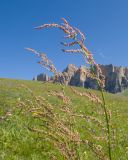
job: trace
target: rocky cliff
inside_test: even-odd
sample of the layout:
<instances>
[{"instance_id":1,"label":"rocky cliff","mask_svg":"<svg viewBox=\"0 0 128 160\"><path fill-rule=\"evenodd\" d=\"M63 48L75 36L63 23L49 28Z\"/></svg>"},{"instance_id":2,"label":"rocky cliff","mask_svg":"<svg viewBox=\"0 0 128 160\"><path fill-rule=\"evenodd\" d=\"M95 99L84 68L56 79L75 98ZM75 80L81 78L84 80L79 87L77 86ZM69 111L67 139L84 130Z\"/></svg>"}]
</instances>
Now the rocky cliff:
<instances>
[{"instance_id":1,"label":"rocky cliff","mask_svg":"<svg viewBox=\"0 0 128 160\"><path fill-rule=\"evenodd\" d=\"M87 88L98 89L98 87L96 81L91 79L92 78L87 77L87 69L83 66L82 66L78 68L74 65L73 64L69 64L67 67L62 73L58 74L57 78L54 80L57 82L59 82L66 85L79 86ZM128 68L124 67L116 67L111 64L109 65L100 65L100 67L104 76L105 76L105 90L109 92L114 93L120 92L127 88L128 88ZM53 78L48 76L44 74L39 74L36 79L39 81L53 81Z\"/></svg>"},{"instance_id":2,"label":"rocky cliff","mask_svg":"<svg viewBox=\"0 0 128 160\"><path fill-rule=\"evenodd\" d=\"M100 66L102 71L105 76L105 90L109 91L110 92L115 93L120 92L127 88L128 88L128 68L124 67L116 67L111 64L109 65L102 65Z\"/></svg>"}]
</instances>

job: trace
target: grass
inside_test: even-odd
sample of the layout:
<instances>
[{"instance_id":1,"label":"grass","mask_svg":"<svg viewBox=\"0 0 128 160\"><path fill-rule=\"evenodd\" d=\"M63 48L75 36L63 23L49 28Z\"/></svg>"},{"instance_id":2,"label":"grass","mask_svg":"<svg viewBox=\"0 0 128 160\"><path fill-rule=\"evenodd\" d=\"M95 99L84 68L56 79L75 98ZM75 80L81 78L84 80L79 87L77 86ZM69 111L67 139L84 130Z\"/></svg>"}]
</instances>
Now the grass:
<instances>
[{"instance_id":1,"label":"grass","mask_svg":"<svg viewBox=\"0 0 128 160\"><path fill-rule=\"evenodd\" d=\"M58 84L47 83L43 83L39 82L18 80L4 79L0 79L0 117L6 117L5 119L0 118L0 160L45 160L54 159L53 155L55 155L58 160L64 159L55 147L50 143L44 139L40 133L36 133L29 130L28 127L33 126L41 127L41 123L39 119L34 119L28 112L21 114L22 111L18 108L18 104L19 100L23 102L27 100L34 103L34 100L32 96L22 85L24 85L31 89L35 95L35 96L39 96L43 97L47 100L55 107L54 110L55 113L60 115L60 116L65 122L66 117L64 113L63 115L58 108L63 104L62 101L55 96L49 96L50 91L62 91L62 86ZM112 119L113 125L116 135L116 139L113 145L113 158L115 160L128 160L128 115L127 117L128 111L128 101L127 97L128 93L126 90L124 93L115 95L109 93L105 93L106 104L107 104L109 109L111 109L112 113ZM90 115L95 115L95 110L94 108L98 107L97 104L91 102L85 97L81 97L77 95L73 94L73 93L69 87L64 87L64 91L66 95L71 98L72 104L71 106L73 111L77 113L89 114ZM90 138L90 136L86 131L86 125L85 121L78 119L78 121L71 122L75 125L73 129L78 131L83 139ZM96 160L99 158L95 157L92 152L85 146L80 146L79 151L81 155L81 160L87 159L92 160L92 159ZM74 87L77 91L86 92L86 89ZM100 96L100 92L94 91L98 96ZM95 130L99 132L96 127Z\"/></svg>"},{"instance_id":2,"label":"grass","mask_svg":"<svg viewBox=\"0 0 128 160\"><path fill-rule=\"evenodd\" d=\"M126 89L123 93L123 95L128 96L128 89Z\"/></svg>"}]
</instances>

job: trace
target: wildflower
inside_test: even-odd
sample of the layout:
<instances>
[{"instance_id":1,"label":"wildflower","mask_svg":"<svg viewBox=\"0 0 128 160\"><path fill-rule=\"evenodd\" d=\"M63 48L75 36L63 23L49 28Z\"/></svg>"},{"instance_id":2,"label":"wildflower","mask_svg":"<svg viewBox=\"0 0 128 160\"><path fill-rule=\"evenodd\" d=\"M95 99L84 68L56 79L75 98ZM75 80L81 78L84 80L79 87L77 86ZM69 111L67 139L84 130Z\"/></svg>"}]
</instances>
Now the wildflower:
<instances>
[{"instance_id":1,"label":"wildflower","mask_svg":"<svg viewBox=\"0 0 128 160\"><path fill-rule=\"evenodd\" d=\"M31 113L34 115L32 116L36 116L40 115L36 112Z\"/></svg>"},{"instance_id":2,"label":"wildflower","mask_svg":"<svg viewBox=\"0 0 128 160\"><path fill-rule=\"evenodd\" d=\"M21 100L20 97L16 100L20 101Z\"/></svg>"},{"instance_id":3,"label":"wildflower","mask_svg":"<svg viewBox=\"0 0 128 160\"><path fill-rule=\"evenodd\" d=\"M84 151L84 154L83 152L85 160L88 159L88 155L86 151Z\"/></svg>"}]
</instances>

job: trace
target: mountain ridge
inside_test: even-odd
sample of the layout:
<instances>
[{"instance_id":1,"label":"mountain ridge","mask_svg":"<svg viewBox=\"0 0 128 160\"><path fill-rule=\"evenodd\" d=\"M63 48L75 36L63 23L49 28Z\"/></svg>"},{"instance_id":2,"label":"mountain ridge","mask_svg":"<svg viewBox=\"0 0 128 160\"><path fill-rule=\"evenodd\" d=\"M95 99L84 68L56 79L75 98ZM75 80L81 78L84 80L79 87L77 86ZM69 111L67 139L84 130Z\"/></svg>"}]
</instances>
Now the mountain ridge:
<instances>
[{"instance_id":1,"label":"mountain ridge","mask_svg":"<svg viewBox=\"0 0 128 160\"><path fill-rule=\"evenodd\" d=\"M111 65L113 64L109 64L107 65L99 65L105 78L105 91L112 93L116 93L121 92L127 88L128 88L128 67L117 66ZM98 84L97 86L96 80L94 80L88 77L86 73L87 69L85 66L76 67L74 64L69 64L58 76L56 80L54 80L54 82L58 82L63 84L66 85L78 86L81 87L94 89L98 89ZM53 77L49 77L49 76L43 73L36 76L38 77L34 78L33 79L33 80L42 81L53 81ZM95 69L95 73L98 74L96 70Z\"/></svg>"}]
</instances>

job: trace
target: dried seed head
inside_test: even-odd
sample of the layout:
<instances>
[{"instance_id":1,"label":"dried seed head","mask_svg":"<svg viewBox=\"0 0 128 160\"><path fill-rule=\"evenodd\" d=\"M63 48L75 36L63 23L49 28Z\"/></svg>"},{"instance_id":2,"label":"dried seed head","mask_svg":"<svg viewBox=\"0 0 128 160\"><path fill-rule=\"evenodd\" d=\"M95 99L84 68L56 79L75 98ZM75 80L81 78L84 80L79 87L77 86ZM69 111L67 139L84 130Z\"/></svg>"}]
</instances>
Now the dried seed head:
<instances>
[{"instance_id":1,"label":"dried seed head","mask_svg":"<svg viewBox=\"0 0 128 160\"><path fill-rule=\"evenodd\" d=\"M79 92L72 87L70 87L73 92L78 95L82 97L83 95L83 97L87 97L90 101L97 103L102 104L102 101L98 98L100 97L97 97L94 93L88 92L82 92L84 93Z\"/></svg>"},{"instance_id":2,"label":"dried seed head","mask_svg":"<svg viewBox=\"0 0 128 160\"><path fill-rule=\"evenodd\" d=\"M37 63L39 64L45 68L46 69L53 73L54 75L58 72L57 71L52 61L47 58L46 54L37 52L36 50L29 48L27 48L25 49L33 53L39 57L41 60Z\"/></svg>"},{"instance_id":3,"label":"dried seed head","mask_svg":"<svg viewBox=\"0 0 128 160\"><path fill-rule=\"evenodd\" d=\"M70 25L69 24L66 19L62 18L60 19L64 22L63 23L59 25L59 24L54 23L41 25L42 26L34 27L37 29L41 29L49 27L53 27L61 29L66 35L65 37L64 35L65 38L73 40L73 42L65 43L61 43L65 46L71 47L72 46L77 45L80 47L77 49L72 49L70 50L62 49L63 52L74 53L80 53L84 59L86 64L89 64L91 68L96 68L96 69L98 73L98 75L93 76L93 79L96 79L101 88L104 88L104 82L105 82L100 68L99 66L94 60L93 56L90 52L86 47L84 44L85 38L84 34L77 28Z\"/></svg>"}]
</instances>

